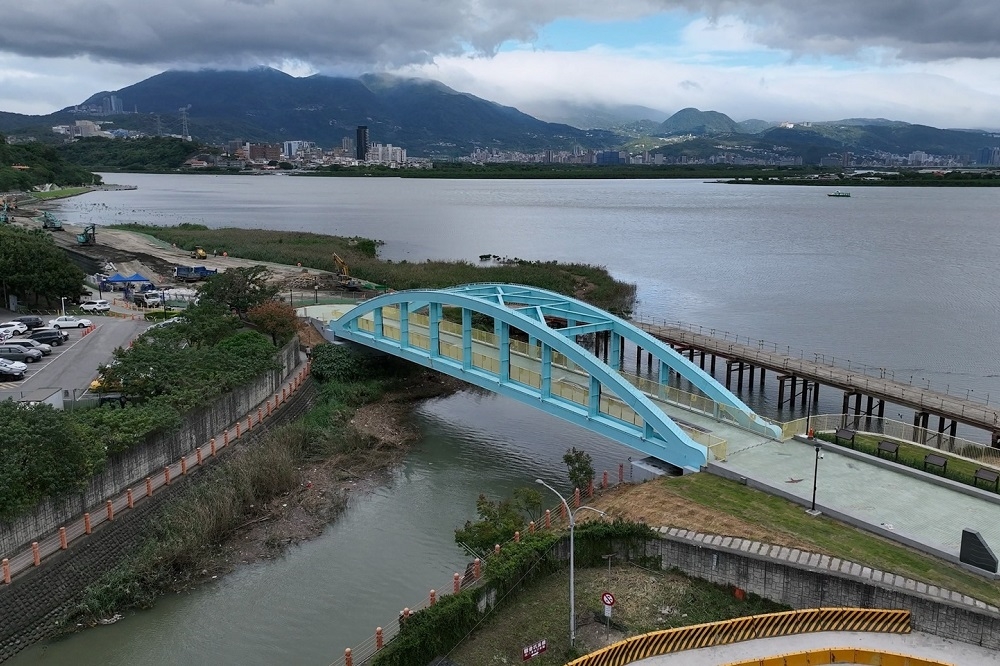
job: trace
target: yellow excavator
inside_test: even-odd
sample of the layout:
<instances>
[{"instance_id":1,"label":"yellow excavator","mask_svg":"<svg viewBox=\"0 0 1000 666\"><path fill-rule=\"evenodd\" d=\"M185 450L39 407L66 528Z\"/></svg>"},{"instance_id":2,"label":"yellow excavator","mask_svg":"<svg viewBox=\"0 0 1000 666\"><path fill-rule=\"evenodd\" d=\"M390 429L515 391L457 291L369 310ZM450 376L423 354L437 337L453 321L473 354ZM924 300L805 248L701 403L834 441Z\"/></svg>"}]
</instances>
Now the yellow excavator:
<instances>
[{"instance_id":1,"label":"yellow excavator","mask_svg":"<svg viewBox=\"0 0 1000 666\"><path fill-rule=\"evenodd\" d=\"M363 286L363 282L356 278L351 278L348 264L336 253L333 253L333 257L338 269L337 275L339 284L343 288L354 291L360 290Z\"/></svg>"},{"instance_id":2,"label":"yellow excavator","mask_svg":"<svg viewBox=\"0 0 1000 666\"><path fill-rule=\"evenodd\" d=\"M202 246L198 246L191 252L191 258L199 259L203 259L207 258L207 254L205 250L204 250Z\"/></svg>"}]
</instances>

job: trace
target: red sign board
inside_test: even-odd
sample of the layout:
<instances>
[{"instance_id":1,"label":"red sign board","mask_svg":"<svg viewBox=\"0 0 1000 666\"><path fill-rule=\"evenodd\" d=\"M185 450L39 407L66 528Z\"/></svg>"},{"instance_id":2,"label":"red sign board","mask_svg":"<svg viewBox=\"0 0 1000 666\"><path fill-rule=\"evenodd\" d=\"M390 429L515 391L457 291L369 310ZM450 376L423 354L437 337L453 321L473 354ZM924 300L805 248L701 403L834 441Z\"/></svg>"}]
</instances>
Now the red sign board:
<instances>
[{"instance_id":1,"label":"red sign board","mask_svg":"<svg viewBox=\"0 0 1000 666\"><path fill-rule=\"evenodd\" d=\"M533 644L525 647L524 646L522 653L523 661L527 661L530 659L543 653L547 650L547 639L543 639Z\"/></svg>"},{"instance_id":2,"label":"red sign board","mask_svg":"<svg viewBox=\"0 0 1000 666\"><path fill-rule=\"evenodd\" d=\"M607 606L613 606L615 603L615 598L613 594L609 592L602 593L602 603Z\"/></svg>"}]
</instances>

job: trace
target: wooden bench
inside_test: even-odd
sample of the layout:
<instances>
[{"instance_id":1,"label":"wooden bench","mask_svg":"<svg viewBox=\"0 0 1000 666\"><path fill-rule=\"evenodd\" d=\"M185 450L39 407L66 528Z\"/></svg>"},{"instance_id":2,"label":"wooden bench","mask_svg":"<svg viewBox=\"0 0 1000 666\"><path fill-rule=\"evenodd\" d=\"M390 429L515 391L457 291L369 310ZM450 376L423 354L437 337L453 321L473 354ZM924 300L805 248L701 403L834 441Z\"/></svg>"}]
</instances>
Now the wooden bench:
<instances>
[{"instance_id":1,"label":"wooden bench","mask_svg":"<svg viewBox=\"0 0 1000 666\"><path fill-rule=\"evenodd\" d=\"M994 483L994 492L1000 492L1000 472L987 468L978 468L974 474L974 486L979 480L983 480L989 483Z\"/></svg>"},{"instance_id":2,"label":"wooden bench","mask_svg":"<svg viewBox=\"0 0 1000 666\"><path fill-rule=\"evenodd\" d=\"M898 457L899 445L898 443L885 440L881 440L877 446L877 454L880 458L882 453L887 453L892 455L894 460L898 462Z\"/></svg>"},{"instance_id":3,"label":"wooden bench","mask_svg":"<svg viewBox=\"0 0 1000 666\"><path fill-rule=\"evenodd\" d=\"M838 429L835 434L835 443L839 443L840 439L846 440L850 445L853 450L855 442L855 431L848 429Z\"/></svg>"},{"instance_id":4,"label":"wooden bench","mask_svg":"<svg viewBox=\"0 0 1000 666\"><path fill-rule=\"evenodd\" d=\"M928 466L932 466L941 468L941 473L945 475L948 461L944 456L933 454L927 454L924 459L923 466L926 473Z\"/></svg>"}]
</instances>

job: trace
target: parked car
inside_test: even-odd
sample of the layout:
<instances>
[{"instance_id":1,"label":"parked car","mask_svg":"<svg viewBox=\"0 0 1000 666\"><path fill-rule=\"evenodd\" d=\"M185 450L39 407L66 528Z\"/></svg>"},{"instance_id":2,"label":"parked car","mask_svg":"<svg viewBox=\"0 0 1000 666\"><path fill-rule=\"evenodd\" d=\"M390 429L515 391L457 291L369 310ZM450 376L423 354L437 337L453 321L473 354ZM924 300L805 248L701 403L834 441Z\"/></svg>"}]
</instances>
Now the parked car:
<instances>
[{"instance_id":1,"label":"parked car","mask_svg":"<svg viewBox=\"0 0 1000 666\"><path fill-rule=\"evenodd\" d=\"M24 378L27 366L24 363L0 358L0 380L19 380Z\"/></svg>"},{"instance_id":2,"label":"parked car","mask_svg":"<svg viewBox=\"0 0 1000 666\"><path fill-rule=\"evenodd\" d=\"M64 315L49 321L48 325L55 329L66 328L86 328L92 326L91 320L83 318L78 318L71 315Z\"/></svg>"},{"instance_id":3,"label":"parked car","mask_svg":"<svg viewBox=\"0 0 1000 666\"><path fill-rule=\"evenodd\" d=\"M4 342L5 345L16 345L32 349L36 349L41 352L44 357L52 353L52 346L46 343L31 339L21 338L13 338Z\"/></svg>"},{"instance_id":4,"label":"parked car","mask_svg":"<svg viewBox=\"0 0 1000 666\"><path fill-rule=\"evenodd\" d=\"M26 337L29 339L36 340L54 346L60 346L69 339L69 334L64 331L54 328L43 327L35 329Z\"/></svg>"},{"instance_id":5,"label":"parked car","mask_svg":"<svg viewBox=\"0 0 1000 666\"><path fill-rule=\"evenodd\" d=\"M15 345L9 345L5 343L0 345L0 358L28 363L36 362L42 358L42 353L35 349L30 349Z\"/></svg>"},{"instance_id":6,"label":"parked car","mask_svg":"<svg viewBox=\"0 0 1000 666\"><path fill-rule=\"evenodd\" d=\"M30 330L44 326L43 320L38 315L27 315L18 317L13 320L24 324Z\"/></svg>"},{"instance_id":7,"label":"parked car","mask_svg":"<svg viewBox=\"0 0 1000 666\"><path fill-rule=\"evenodd\" d=\"M85 311L101 313L110 311L111 307L109 302L105 300L87 300L81 303L80 308Z\"/></svg>"},{"instance_id":8,"label":"parked car","mask_svg":"<svg viewBox=\"0 0 1000 666\"><path fill-rule=\"evenodd\" d=\"M15 320L7 322L0 323L0 332L5 332L14 335L19 335L28 332L28 326L21 322Z\"/></svg>"}]
</instances>

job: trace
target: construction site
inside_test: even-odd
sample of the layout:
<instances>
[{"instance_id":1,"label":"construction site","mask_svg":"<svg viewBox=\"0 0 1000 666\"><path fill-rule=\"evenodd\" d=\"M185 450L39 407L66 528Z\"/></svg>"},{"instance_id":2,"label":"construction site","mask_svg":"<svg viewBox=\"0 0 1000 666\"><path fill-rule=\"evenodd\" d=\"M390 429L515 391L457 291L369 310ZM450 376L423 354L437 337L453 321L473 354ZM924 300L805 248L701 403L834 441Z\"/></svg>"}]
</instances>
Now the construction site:
<instances>
[{"instance_id":1,"label":"construction site","mask_svg":"<svg viewBox=\"0 0 1000 666\"><path fill-rule=\"evenodd\" d=\"M63 222L51 213L22 202L21 208L10 211L9 224L49 231L52 238L87 275L98 275L116 272L143 275L159 288L174 286L192 287L202 280L231 268L264 265L270 272L269 280L280 287L281 292L289 292L289 300L296 304L341 297L355 299L378 292L378 286L352 277L348 265L337 254L332 255L338 267L338 272L230 257L227 253L207 252L203 247L187 250L145 234L94 225L76 226Z\"/></svg>"}]
</instances>

